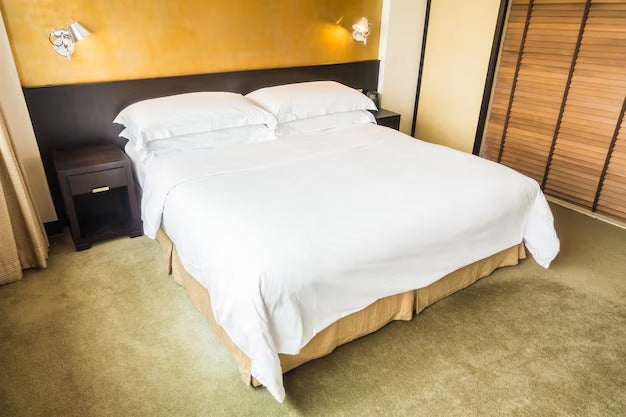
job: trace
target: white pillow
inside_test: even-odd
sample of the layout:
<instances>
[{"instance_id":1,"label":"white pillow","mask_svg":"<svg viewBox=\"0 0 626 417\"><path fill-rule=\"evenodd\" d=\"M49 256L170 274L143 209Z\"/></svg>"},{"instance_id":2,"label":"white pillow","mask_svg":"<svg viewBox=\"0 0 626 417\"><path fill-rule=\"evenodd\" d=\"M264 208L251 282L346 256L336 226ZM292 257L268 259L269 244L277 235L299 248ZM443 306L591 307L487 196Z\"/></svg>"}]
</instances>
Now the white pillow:
<instances>
[{"instance_id":1,"label":"white pillow","mask_svg":"<svg viewBox=\"0 0 626 417\"><path fill-rule=\"evenodd\" d=\"M130 105L121 111L115 119L114 123L122 124L127 128L131 137L136 140L140 147L146 142L152 140L251 125L266 125L274 129L276 121L271 114L255 105L240 94L221 92L199 92L156 98L138 102Z\"/></svg>"},{"instance_id":2,"label":"white pillow","mask_svg":"<svg viewBox=\"0 0 626 417\"><path fill-rule=\"evenodd\" d=\"M284 123L277 125L276 130L276 136L280 137L290 135L294 135L307 134L336 128L340 128L369 123L376 124L376 119L370 111L366 110L360 110L348 112L336 113L302 119Z\"/></svg>"},{"instance_id":3,"label":"white pillow","mask_svg":"<svg viewBox=\"0 0 626 417\"><path fill-rule=\"evenodd\" d=\"M259 89L245 96L273 114L280 124L290 121L328 114L360 110L377 110L376 106L368 97L354 89L334 81L318 81L284 85Z\"/></svg>"},{"instance_id":4,"label":"white pillow","mask_svg":"<svg viewBox=\"0 0 626 417\"><path fill-rule=\"evenodd\" d=\"M133 137L131 132L126 128L119 134L133 143L136 150L148 156L153 156L172 151L184 151L202 148L210 148L227 146L237 144L247 144L261 142L271 141L276 139L275 131L263 125L255 125L251 126L244 126L186 135L176 136L160 139L154 139L141 144Z\"/></svg>"}]
</instances>

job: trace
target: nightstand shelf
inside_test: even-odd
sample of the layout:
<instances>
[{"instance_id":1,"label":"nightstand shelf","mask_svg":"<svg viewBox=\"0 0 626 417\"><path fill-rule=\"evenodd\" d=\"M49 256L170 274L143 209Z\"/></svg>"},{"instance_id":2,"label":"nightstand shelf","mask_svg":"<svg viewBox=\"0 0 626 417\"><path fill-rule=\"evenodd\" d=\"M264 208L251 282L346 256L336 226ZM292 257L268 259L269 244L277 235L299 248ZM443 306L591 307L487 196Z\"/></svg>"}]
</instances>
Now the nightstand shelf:
<instances>
[{"instance_id":1,"label":"nightstand shelf","mask_svg":"<svg viewBox=\"0 0 626 417\"><path fill-rule=\"evenodd\" d=\"M88 249L93 243L122 235L138 236L142 234L142 228L129 158L117 147L110 145L98 145L62 151L53 152L53 159L63 198L68 222L76 250Z\"/></svg>"},{"instance_id":2,"label":"nightstand shelf","mask_svg":"<svg viewBox=\"0 0 626 417\"><path fill-rule=\"evenodd\" d=\"M400 119L401 115L397 113L381 108L377 111L370 111L375 117L378 125L389 127L398 131L400 127Z\"/></svg>"}]
</instances>

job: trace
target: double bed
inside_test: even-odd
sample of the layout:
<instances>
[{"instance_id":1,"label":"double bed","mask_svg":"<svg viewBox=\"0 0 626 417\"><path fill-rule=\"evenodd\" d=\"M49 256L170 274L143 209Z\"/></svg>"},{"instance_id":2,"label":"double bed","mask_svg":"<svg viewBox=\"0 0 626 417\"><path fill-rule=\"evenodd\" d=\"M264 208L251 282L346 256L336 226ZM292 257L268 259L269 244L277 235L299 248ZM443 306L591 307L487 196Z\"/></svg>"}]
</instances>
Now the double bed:
<instances>
[{"instance_id":1,"label":"double bed","mask_svg":"<svg viewBox=\"0 0 626 417\"><path fill-rule=\"evenodd\" d=\"M550 210L537 182L491 161L421 141L366 120L368 106L342 108L341 96L362 104L365 96L353 89L377 90L379 61L363 61L338 64L257 70L23 89L58 214L63 217L63 203L50 156L53 149L102 143L138 145L144 140L165 139L149 153L126 145L142 195L142 215L146 234L159 242L173 278L187 289L189 296L233 354L245 383L265 386L278 401L285 399L281 373L329 353L337 346L374 331L393 320L408 320L432 303L465 287L502 266L514 265L529 252L545 268L560 250ZM235 137L212 132L225 124L223 100L208 109L171 105L143 114L161 128L154 136L134 137L139 131L124 132L133 124L132 118L123 121L124 130L111 121L136 103L174 95L218 91L248 94L270 115L261 125L243 127ZM290 105L264 100L260 88L330 79L344 84L344 92L316 91L319 86L274 95ZM206 141L229 143L233 146L195 146ZM165 124L174 115L180 123L171 130ZM237 117L256 113L249 108ZM279 139L266 140L279 131Z\"/></svg>"},{"instance_id":2,"label":"double bed","mask_svg":"<svg viewBox=\"0 0 626 417\"><path fill-rule=\"evenodd\" d=\"M560 249L550 209L537 183L518 172L478 157L414 139L397 131L368 122L281 137L277 140L192 149L168 149L147 155L127 145L141 193L144 234L160 242L169 270L232 353L245 383L265 386L279 402L285 397L281 374L305 362L326 355L337 346L374 331L393 320L408 320L432 303L475 282L500 267L514 265L529 251L539 264L547 268Z\"/></svg>"}]
</instances>

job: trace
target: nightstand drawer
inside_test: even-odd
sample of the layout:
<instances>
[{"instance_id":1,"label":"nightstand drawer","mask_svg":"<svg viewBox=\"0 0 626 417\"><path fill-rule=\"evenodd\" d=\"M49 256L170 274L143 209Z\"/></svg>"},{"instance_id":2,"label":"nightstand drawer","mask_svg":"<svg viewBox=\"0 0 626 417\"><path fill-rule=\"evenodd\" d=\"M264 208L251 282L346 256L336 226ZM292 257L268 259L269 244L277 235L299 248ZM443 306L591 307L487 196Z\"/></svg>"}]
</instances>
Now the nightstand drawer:
<instances>
[{"instance_id":1,"label":"nightstand drawer","mask_svg":"<svg viewBox=\"0 0 626 417\"><path fill-rule=\"evenodd\" d=\"M69 176L68 179L70 189L72 195L76 195L106 191L113 188L120 187L128 185L126 170L122 167L113 169L88 173Z\"/></svg>"}]
</instances>

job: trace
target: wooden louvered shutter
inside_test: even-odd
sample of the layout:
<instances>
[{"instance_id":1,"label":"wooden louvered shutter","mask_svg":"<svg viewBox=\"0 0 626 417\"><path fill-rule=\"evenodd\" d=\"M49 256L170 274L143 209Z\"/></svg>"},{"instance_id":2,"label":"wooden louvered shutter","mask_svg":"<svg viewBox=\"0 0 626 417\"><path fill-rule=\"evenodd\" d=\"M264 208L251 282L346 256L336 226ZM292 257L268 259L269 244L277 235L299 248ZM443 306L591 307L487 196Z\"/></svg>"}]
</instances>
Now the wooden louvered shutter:
<instances>
[{"instance_id":1,"label":"wooden louvered shutter","mask_svg":"<svg viewBox=\"0 0 626 417\"><path fill-rule=\"evenodd\" d=\"M599 188L599 193L596 200L594 209L602 213L618 218L622 220L626 220L626 120L624 117L624 113L626 106L626 99L621 111L621 123L613 144L609 152L609 158L607 158L606 171Z\"/></svg>"},{"instance_id":2,"label":"wooden louvered shutter","mask_svg":"<svg viewBox=\"0 0 626 417\"><path fill-rule=\"evenodd\" d=\"M504 129L505 122L507 116L514 76L521 51L522 38L524 33L528 10L528 5L521 2L514 2L511 6L501 52L498 74L496 79L489 117L481 152L482 156L492 160L498 160Z\"/></svg>"},{"instance_id":3,"label":"wooden louvered shutter","mask_svg":"<svg viewBox=\"0 0 626 417\"><path fill-rule=\"evenodd\" d=\"M548 194L626 221L626 132L621 131L626 97L626 0L587 1L583 0L533 0L513 2L511 10L487 128L481 154L485 157L503 163L537 180Z\"/></svg>"}]
</instances>

